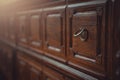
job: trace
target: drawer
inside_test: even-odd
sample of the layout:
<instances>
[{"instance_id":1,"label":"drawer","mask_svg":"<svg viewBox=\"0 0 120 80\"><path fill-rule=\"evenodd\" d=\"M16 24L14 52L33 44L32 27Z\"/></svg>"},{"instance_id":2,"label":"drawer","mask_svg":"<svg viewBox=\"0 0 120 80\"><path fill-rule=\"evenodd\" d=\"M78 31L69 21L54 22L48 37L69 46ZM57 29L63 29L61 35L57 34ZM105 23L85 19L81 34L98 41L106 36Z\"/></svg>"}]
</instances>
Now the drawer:
<instances>
[{"instance_id":1,"label":"drawer","mask_svg":"<svg viewBox=\"0 0 120 80\"><path fill-rule=\"evenodd\" d=\"M3 34L3 39L7 40L8 42L9 38L9 33L8 24L5 24L9 21L7 19L9 18L5 17L4 18L2 24L3 28L3 32L2 30Z\"/></svg>"},{"instance_id":2,"label":"drawer","mask_svg":"<svg viewBox=\"0 0 120 80\"><path fill-rule=\"evenodd\" d=\"M78 3L69 5L68 6L67 14L68 13L67 19L68 23L67 30L67 37L68 43L67 41L68 52L68 56L69 64L86 70L87 69L93 70L93 71L102 73L103 75L104 71L104 66L105 44L105 6L106 2L102 0L103 1L94 1L82 3ZM94 4L95 3L97 4Z\"/></svg>"},{"instance_id":3,"label":"drawer","mask_svg":"<svg viewBox=\"0 0 120 80\"><path fill-rule=\"evenodd\" d=\"M43 77L44 79L42 80L64 80L64 79L63 75L59 73L56 71L52 70L52 69L45 66L43 68Z\"/></svg>"},{"instance_id":4,"label":"drawer","mask_svg":"<svg viewBox=\"0 0 120 80\"><path fill-rule=\"evenodd\" d=\"M43 30L44 34L44 40L43 38L44 42L44 49L46 52L45 54L51 57L53 57L57 59L61 58L64 59L65 59L65 34L64 36L65 32L65 6L55 6L57 7L45 8L43 10L43 24L44 32Z\"/></svg>"},{"instance_id":5,"label":"drawer","mask_svg":"<svg viewBox=\"0 0 120 80\"><path fill-rule=\"evenodd\" d=\"M28 44L28 30L29 32L28 27L28 17L26 13L25 14L21 13L18 13L17 16L17 26L18 26L17 30L18 36L17 36L19 43L20 44L25 45L23 44Z\"/></svg>"},{"instance_id":6,"label":"drawer","mask_svg":"<svg viewBox=\"0 0 120 80\"><path fill-rule=\"evenodd\" d=\"M18 72L17 70L18 74L18 78L20 78L20 80L22 79L23 80L42 80L42 64L36 61L37 60L32 57L31 57L28 56L23 54L23 52L16 52L18 53L17 58L17 62ZM32 58L32 61L31 59Z\"/></svg>"},{"instance_id":7,"label":"drawer","mask_svg":"<svg viewBox=\"0 0 120 80\"><path fill-rule=\"evenodd\" d=\"M29 79L29 73L28 75L29 71L28 66L26 62L24 60L18 59L17 64L17 76L18 74L17 78L19 78L16 80L25 80Z\"/></svg>"},{"instance_id":8,"label":"drawer","mask_svg":"<svg viewBox=\"0 0 120 80\"><path fill-rule=\"evenodd\" d=\"M30 80L42 80L42 75L40 71L33 67L31 68L30 69Z\"/></svg>"},{"instance_id":9,"label":"drawer","mask_svg":"<svg viewBox=\"0 0 120 80\"><path fill-rule=\"evenodd\" d=\"M15 30L16 30L15 23L15 17L11 16L9 16L8 19L8 23L9 27L8 25L9 33L9 38L11 42L15 43L15 35L16 37Z\"/></svg>"},{"instance_id":10,"label":"drawer","mask_svg":"<svg viewBox=\"0 0 120 80\"><path fill-rule=\"evenodd\" d=\"M43 30L42 25L42 9L37 10L29 11L29 22L30 20L29 29L30 29L29 33L29 37L30 45L33 47L31 48L37 49L41 49L42 47L42 41L43 37L42 39L43 35L42 37L43 33L42 35Z\"/></svg>"}]
</instances>

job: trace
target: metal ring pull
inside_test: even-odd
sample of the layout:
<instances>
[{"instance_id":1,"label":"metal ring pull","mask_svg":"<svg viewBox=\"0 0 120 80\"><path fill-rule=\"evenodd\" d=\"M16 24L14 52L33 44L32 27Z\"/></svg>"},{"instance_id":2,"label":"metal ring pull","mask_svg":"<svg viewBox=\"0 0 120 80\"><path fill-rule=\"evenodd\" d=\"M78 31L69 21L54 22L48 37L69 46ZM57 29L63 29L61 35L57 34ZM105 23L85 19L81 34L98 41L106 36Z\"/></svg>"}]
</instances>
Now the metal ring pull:
<instances>
[{"instance_id":1,"label":"metal ring pull","mask_svg":"<svg viewBox=\"0 0 120 80\"><path fill-rule=\"evenodd\" d=\"M88 30L87 29L82 27L81 29L80 27L80 30L76 32L75 32L73 36L76 37L80 36L80 40L82 41L86 41L88 37Z\"/></svg>"}]
</instances>

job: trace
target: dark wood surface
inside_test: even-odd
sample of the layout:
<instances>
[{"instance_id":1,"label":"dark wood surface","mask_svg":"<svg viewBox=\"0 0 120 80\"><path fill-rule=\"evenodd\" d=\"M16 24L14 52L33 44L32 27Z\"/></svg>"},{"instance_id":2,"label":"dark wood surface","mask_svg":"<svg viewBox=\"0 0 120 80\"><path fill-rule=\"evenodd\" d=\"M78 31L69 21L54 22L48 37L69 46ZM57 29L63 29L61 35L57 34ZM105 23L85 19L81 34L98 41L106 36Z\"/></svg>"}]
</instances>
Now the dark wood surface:
<instances>
[{"instance_id":1,"label":"dark wood surface","mask_svg":"<svg viewBox=\"0 0 120 80\"><path fill-rule=\"evenodd\" d=\"M73 65L74 66L79 67L84 69L89 70L90 67L90 71L95 71L95 73L99 72L98 75L104 76L105 70L104 62L105 46L105 12L106 1L102 1L96 2L98 1L94 1L92 2L86 2L86 4L82 3L76 3L68 5L68 14L69 12L67 19L68 17L67 33L68 55L69 60L69 64ZM82 34L77 36L74 35L80 32L80 29L86 29L87 33L86 35L82 35L88 37L84 40L81 39Z\"/></svg>"},{"instance_id":2,"label":"dark wood surface","mask_svg":"<svg viewBox=\"0 0 120 80\"><path fill-rule=\"evenodd\" d=\"M118 0L43 0L34 0L26 1L22 0L6 5L0 6L0 12L1 10L0 17L0 71L2 71L6 78L5 80L119 80L120 78L120 49L119 45L120 41L119 37L120 29L119 31L120 13L119 9L120 1Z\"/></svg>"}]
</instances>

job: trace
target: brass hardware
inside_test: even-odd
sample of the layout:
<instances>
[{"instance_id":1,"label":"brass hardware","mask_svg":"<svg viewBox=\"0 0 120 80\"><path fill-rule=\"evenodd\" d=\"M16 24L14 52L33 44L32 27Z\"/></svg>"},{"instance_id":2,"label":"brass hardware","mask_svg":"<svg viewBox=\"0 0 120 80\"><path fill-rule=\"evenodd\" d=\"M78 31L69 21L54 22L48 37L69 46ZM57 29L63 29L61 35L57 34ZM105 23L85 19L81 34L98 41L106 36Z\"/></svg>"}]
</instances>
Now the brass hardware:
<instances>
[{"instance_id":1,"label":"brass hardware","mask_svg":"<svg viewBox=\"0 0 120 80\"><path fill-rule=\"evenodd\" d=\"M82 41L86 41L88 37L88 30L87 29L82 27L82 28L79 29L79 31L75 32L73 36L76 37L80 36L80 40Z\"/></svg>"}]
</instances>

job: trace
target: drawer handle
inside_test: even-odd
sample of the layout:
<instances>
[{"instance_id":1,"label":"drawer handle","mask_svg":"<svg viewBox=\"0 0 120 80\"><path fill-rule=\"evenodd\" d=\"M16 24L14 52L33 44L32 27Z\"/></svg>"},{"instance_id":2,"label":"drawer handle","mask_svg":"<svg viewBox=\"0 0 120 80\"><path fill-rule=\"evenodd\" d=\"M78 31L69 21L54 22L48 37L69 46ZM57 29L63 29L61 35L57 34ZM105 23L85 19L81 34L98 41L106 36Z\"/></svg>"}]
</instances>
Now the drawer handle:
<instances>
[{"instance_id":1,"label":"drawer handle","mask_svg":"<svg viewBox=\"0 0 120 80\"><path fill-rule=\"evenodd\" d=\"M88 38L88 30L85 28L80 28L79 31L76 31L73 36L76 37L80 36L80 40L82 41L86 41Z\"/></svg>"}]
</instances>

